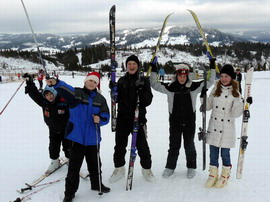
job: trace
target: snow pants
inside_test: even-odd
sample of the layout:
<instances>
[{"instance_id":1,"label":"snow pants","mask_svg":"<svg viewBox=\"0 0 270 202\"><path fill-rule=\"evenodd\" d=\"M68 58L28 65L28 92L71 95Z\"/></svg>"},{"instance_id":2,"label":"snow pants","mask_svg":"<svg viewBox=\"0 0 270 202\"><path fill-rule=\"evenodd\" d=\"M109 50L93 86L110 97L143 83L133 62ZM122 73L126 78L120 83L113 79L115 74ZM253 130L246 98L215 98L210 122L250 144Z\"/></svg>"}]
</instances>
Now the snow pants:
<instances>
[{"instance_id":1,"label":"snow pants","mask_svg":"<svg viewBox=\"0 0 270 202\"><path fill-rule=\"evenodd\" d=\"M133 127L133 122L129 122L125 119L121 119L117 118L117 123L115 137L115 144L114 151L115 149L113 160L114 160L114 164L116 168L121 167L125 165L125 161L126 147L127 147L129 134L132 133ZM145 169L150 169L152 164L150 151L146 138L146 124L142 124L144 125L140 125L137 136L137 140L136 144L141 166Z\"/></svg>"},{"instance_id":2,"label":"snow pants","mask_svg":"<svg viewBox=\"0 0 270 202\"><path fill-rule=\"evenodd\" d=\"M98 147L96 145L86 146L80 144L75 142L72 142L70 149L70 154L68 170L65 187L65 196L71 196L76 193L77 190L79 186L79 182L80 178L79 174L81 166L85 157L86 162L87 166L90 176L90 180L91 188L96 188L96 190L99 186L99 176L97 156L97 149ZM99 161L100 163L100 170L101 168L101 161Z\"/></svg>"},{"instance_id":3,"label":"snow pants","mask_svg":"<svg viewBox=\"0 0 270 202\"><path fill-rule=\"evenodd\" d=\"M65 134L65 131L58 132L52 131L50 128L49 130L49 152L50 158L54 160L59 158L59 156L61 145L62 143L63 150L65 154L65 157L69 158L69 153L70 141L64 138Z\"/></svg>"},{"instance_id":4,"label":"snow pants","mask_svg":"<svg viewBox=\"0 0 270 202\"><path fill-rule=\"evenodd\" d=\"M183 124L179 124L173 123L170 122L170 128L169 147L166 166L164 167L175 170L179 154L179 151L181 147L182 137L183 137L185 153L186 155L186 167L189 168L196 168L196 155L197 157L194 141L195 129L195 125L191 126L187 126Z\"/></svg>"}]
</instances>

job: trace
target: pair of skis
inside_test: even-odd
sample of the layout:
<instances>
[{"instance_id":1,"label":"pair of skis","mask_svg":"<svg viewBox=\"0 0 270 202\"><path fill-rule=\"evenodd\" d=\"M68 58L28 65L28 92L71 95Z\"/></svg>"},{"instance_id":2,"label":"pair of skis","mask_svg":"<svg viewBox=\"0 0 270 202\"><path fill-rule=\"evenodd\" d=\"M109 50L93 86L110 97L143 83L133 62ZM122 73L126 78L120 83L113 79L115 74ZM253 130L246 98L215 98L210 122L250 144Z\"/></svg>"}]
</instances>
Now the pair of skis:
<instances>
[{"instance_id":1,"label":"pair of skis","mask_svg":"<svg viewBox=\"0 0 270 202\"><path fill-rule=\"evenodd\" d=\"M133 127L132 138L130 156L129 164L128 173L127 177L126 190L131 190L132 188L133 177L134 165L137 154L136 141L137 143L137 135L139 128L139 99L137 99L137 102L135 112ZM109 16L110 40L110 48L111 70L111 83L114 84L116 83L116 71L117 63L115 59L115 49L116 51L115 44L115 15L116 9L114 4L110 9ZM113 132L115 131L116 127L116 108L117 92L117 88L116 86L112 86L111 93L111 128ZM160 34L155 51L152 56L151 62L153 61L159 48L160 44L168 19L171 14L170 14L165 18ZM147 73L147 78L151 72L151 66L149 66Z\"/></svg>"}]
</instances>

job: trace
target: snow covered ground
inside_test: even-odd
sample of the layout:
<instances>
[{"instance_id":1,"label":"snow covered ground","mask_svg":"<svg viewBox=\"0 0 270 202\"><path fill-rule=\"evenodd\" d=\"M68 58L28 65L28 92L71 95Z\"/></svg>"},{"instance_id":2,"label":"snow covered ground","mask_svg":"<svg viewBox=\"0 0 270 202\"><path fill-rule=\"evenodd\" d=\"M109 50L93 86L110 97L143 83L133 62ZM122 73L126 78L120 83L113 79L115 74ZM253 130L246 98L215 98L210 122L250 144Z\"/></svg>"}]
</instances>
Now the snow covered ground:
<instances>
[{"instance_id":1,"label":"snow covered ground","mask_svg":"<svg viewBox=\"0 0 270 202\"><path fill-rule=\"evenodd\" d=\"M151 151L153 164L152 169L156 179L156 183L148 183L142 176L138 157L135 163L135 171L132 191L125 191L126 178L114 184L110 184L108 180L114 168L113 161L114 134L110 129L110 123L102 128L101 158L104 184L111 188L111 192L100 197L98 193L90 190L89 180L80 179L80 187L73 202L87 202L91 201L114 202L128 201L135 202L174 202L178 201L185 202L249 202L263 202L270 201L270 174L269 170L270 138L268 128L270 121L270 108L265 106L270 103L270 72L254 72L252 94L254 102L251 107L251 115L249 127L249 144L247 149L242 180L236 179L236 166L238 154L238 143L236 148L231 150L232 161L233 165L231 177L228 186L222 189L211 188L207 189L203 187L208 175L208 169L202 172L202 154L201 144L196 136L195 140L197 151L197 176L193 179L186 179L185 155L182 147L175 173L166 180L161 175L165 165L168 147L168 108L166 96L153 90L154 97L152 105L148 107L148 140ZM43 120L41 108L34 103L24 92L24 84L0 117L0 202L7 202L23 196L27 193L21 195L15 191L24 186L24 182L31 182L46 170L50 162L48 154L48 129ZM54 184L35 194L31 198L33 202L59 202L63 200L65 184L64 180L68 166L64 166L41 183L61 178L60 182ZM20 82L0 83L0 109L1 111L20 84ZM82 86L84 77L76 75L74 79L69 76L60 76L61 79L75 86ZM110 104L110 100L107 77L101 81L102 93ZM201 114L197 111L197 129L201 124ZM239 137L241 118L237 118L237 133ZM128 162L129 150L125 158ZM86 168L84 163L83 170Z\"/></svg>"}]
</instances>

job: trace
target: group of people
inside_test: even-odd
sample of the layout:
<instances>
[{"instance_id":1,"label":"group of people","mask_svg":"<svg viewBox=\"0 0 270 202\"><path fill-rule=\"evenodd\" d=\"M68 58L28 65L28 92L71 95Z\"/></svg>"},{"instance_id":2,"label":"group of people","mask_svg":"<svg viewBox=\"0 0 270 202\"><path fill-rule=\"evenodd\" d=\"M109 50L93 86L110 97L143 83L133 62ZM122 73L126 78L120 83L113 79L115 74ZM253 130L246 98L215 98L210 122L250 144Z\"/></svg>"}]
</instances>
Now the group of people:
<instances>
[{"instance_id":1,"label":"group of people","mask_svg":"<svg viewBox=\"0 0 270 202\"><path fill-rule=\"evenodd\" d=\"M193 81L190 77L190 65L183 63L175 65L175 73L170 83L159 82L158 75L157 60L151 61L152 71L149 78L140 74L140 62L137 56L131 55L126 60L127 73L114 83L110 82L110 88L117 87L117 98L118 108L113 159L115 168L109 180L110 183L114 183L125 177L125 158L128 136L132 133L136 104L139 99L139 127L136 145L144 178L150 182L154 182L155 178L151 169L152 165L151 154L147 139L147 130L146 107L152 103L153 96L151 88L167 95L169 114L169 146L166 165L162 175L165 179L170 177L176 168L180 148L183 141L186 156L187 178L191 179L195 177L197 164L194 140L196 128L196 99L198 94L205 95L207 90L203 86L203 81ZM39 92L29 74L23 76L26 80L26 92L43 110L44 119L49 128L50 138L49 150L51 162L47 172L51 172L60 166L59 158L60 146L62 144L65 155L69 160L68 170L65 187L65 196L63 202L72 202L79 185L79 173L84 157L86 161L90 177L91 189L105 193L111 192L102 182L101 171L101 162L99 152L101 138L100 127L109 123L110 115L106 100L99 90L100 74L96 72L91 72L85 77L83 88L74 88L63 81L55 78L46 78L47 85L43 91ZM206 108L212 111L205 141L210 145L210 173L205 186L210 187L214 186L220 188L227 184L230 174L231 167L230 150L235 144L235 119L241 115L243 110L243 103L238 84L234 79L234 68L230 65L224 65L220 72L220 79L215 81L215 58L210 60L211 77L207 82L207 88L214 86L207 99ZM218 178L219 156L221 151L222 165L222 172ZM252 104L252 97L247 101Z\"/></svg>"}]
</instances>

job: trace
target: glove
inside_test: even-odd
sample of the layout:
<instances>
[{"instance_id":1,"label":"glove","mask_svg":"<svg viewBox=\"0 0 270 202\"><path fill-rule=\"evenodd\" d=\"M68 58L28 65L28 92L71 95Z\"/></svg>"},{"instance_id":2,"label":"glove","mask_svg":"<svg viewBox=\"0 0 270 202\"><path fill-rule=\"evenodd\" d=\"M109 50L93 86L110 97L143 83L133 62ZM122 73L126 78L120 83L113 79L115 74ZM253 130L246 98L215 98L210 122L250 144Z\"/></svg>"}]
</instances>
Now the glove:
<instances>
[{"instance_id":1,"label":"glove","mask_svg":"<svg viewBox=\"0 0 270 202\"><path fill-rule=\"evenodd\" d=\"M253 101L252 97L248 97L246 100L246 102L250 104L250 106L253 102Z\"/></svg>"},{"instance_id":2,"label":"glove","mask_svg":"<svg viewBox=\"0 0 270 202\"><path fill-rule=\"evenodd\" d=\"M216 58L211 58L210 61L210 69L215 69L215 64Z\"/></svg>"},{"instance_id":3,"label":"glove","mask_svg":"<svg viewBox=\"0 0 270 202\"><path fill-rule=\"evenodd\" d=\"M117 86L117 82L110 81L109 84L109 88L111 89Z\"/></svg>"},{"instance_id":4,"label":"glove","mask_svg":"<svg viewBox=\"0 0 270 202\"><path fill-rule=\"evenodd\" d=\"M137 90L139 91L143 88L145 84L145 80L146 78L142 76L141 78L140 76L140 78L136 80L135 85Z\"/></svg>"},{"instance_id":5,"label":"glove","mask_svg":"<svg viewBox=\"0 0 270 202\"><path fill-rule=\"evenodd\" d=\"M22 76L26 81L27 86L28 85L32 83L33 83L33 78L30 74L26 73Z\"/></svg>"},{"instance_id":6,"label":"glove","mask_svg":"<svg viewBox=\"0 0 270 202\"><path fill-rule=\"evenodd\" d=\"M47 79L46 77L46 82L49 87L55 86L58 82L60 80L53 78L49 78Z\"/></svg>"},{"instance_id":7,"label":"glove","mask_svg":"<svg viewBox=\"0 0 270 202\"><path fill-rule=\"evenodd\" d=\"M157 74L157 63L158 59L157 61L157 56L155 56L152 62L150 60L150 65L152 68L152 72L156 72Z\"/></svg>"},{"instance_id":8,"label":"glove","mask_svg":"<svg viewBox=\"0 0 270 202\"><path fill-rule=\"evenodd\" d=\"M206 50L206 55L209 59L209 60L213 59L213 58L208 50L207 52Z\"/></svg>"},{"instance_id":9,"label":"glove","mask_svg":"<svg viewBox=\"0 0 270 202\"><path fill-rule=\"evenodd\" d=\"M203 98L205 94L206 96L206 92L209 90L207 88L203 87L201 91L200 98Z\"/></svg>"}]
</instances>

